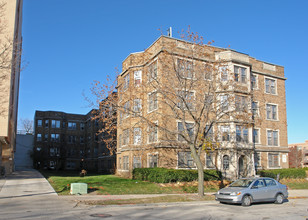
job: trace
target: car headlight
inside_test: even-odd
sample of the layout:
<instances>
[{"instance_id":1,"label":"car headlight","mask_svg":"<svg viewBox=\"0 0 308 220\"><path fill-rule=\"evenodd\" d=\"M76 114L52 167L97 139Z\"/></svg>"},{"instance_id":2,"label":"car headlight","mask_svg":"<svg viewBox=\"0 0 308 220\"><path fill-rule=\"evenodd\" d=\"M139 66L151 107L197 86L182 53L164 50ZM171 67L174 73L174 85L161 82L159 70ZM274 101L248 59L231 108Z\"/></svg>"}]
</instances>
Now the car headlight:
<instances>
[{"instance_id":1,"label":"car headlight","mask_svg":"<svg viewBox=\"0 0 308 220\"><path fill-rule=\"evenodd\" d=\"M236 196L241 195L241 192L233 192L229 195Z\"/></svg>"}]
</instances>

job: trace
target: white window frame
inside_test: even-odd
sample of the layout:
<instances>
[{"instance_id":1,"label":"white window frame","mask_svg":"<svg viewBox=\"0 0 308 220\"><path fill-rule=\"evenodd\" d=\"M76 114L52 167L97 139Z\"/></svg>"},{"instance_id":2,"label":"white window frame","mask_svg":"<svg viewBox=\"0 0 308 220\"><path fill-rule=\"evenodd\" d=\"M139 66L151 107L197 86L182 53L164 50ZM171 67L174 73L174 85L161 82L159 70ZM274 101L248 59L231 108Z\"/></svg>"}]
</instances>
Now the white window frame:
<instances>
[{"instance_id":1,"label":"white window frame","mask_svg":"<svg viewBox=\"0 0 308 220\"><path fill-rule=\"evenodd\" d=\"M137 87L141 86L142 82L142 70L135 70L134 73L134 86ZM139 80L140 80L139 83L135 83Z\"/></svg>"},{"instance_id":2,"label":"white window frame","mask_svg":"<svg viewBox=\"0 0 308 220\"><path fill-rule=\"evenodd\" d=\"M156 57L152 62L148 64L147 69L147 80L148 82L152 82L153 80L157 80L158 76L158 62Z\"/></svg>"},{"instance_id":3,"label":"white window frame","mask_svg":"<svg viewBox=\"0 0 308 220\"><path fill-rule=\"evenodd\" d=\"M267 155L267 165L268 169L276 169L281 167L280 162L280 153L279 152L275 153L277 152L268 152ZM270 153L272 155L278 155L278 166L270 166L269 161L269 157Z\"/></svg>"},{"instance_id":4,"label":"white window frame","mask_svg":"<svg viewBox=\"0 0 308 220\"><path fill-rule=\"evenodd\" d=\"M123 140L122 145L122 146L126 146L129 145L130 137L129 139L130 133L128 128L126 129L124 129L122 133Z\"/></svg>"},{"instance_id":5,"label":"white window frame","mask_svg":"<svg viewBox=\"0 0 308 220\"><path fill-rule=\"evenodd\" d=\"M190 151L179 151L177 154L177 168L180 169L195 169L196 167L196 165L194 161ZM178 166L180 165L179 163L180 159L179 161L179 154L182 153L183 153L183 164L182 166ZM189 161L192 161L192 166L189 166ZM190 157L189 159L187 155L190 155Z\"/></svg>"},{"instance_id":6,"label":"white window frame","mask_svg":"<svg viewBox=\"0 0 308 220\"><path fill-rule=\"evenodd\" d=\"M259 117L260 116L259 107L259 101L252 101L251 106L251 112L254 117ZM256 103L256 108L257 106L256 111L256 115L253 114L254 110L253 112L254 109L253 108L253 103Z\"/></svg>"},{"instance_id":7,"label":"white window frame","mask_svg":"<svg viewBox=\"0 0 308 220\"><path fill-rule=\"evenodd\" d=\"M156 167L159 167L159 153L157 152L153 152L155 153L148 153L147 156L147 166L148 168L152 168L150 158L154 156L156 156L157 161L156 164L157 164Z\"/></svg>"},{"instance_id":8,"label":"white window frame","mask_svg":"<svg viewBox=\"0 0 308 220\"><path fill-rule=\"evenodd\" d=\"M194 90L177 90L177 96L179 97L183 97L185 95L185 99L188 99L188 96L187 95L191 96L192 93L192 103L188 103L187 101L187 104L190 104L189 109L187 109L185 105L183 104L185 103L181 101L183 100L178 100L177 105L177 106L179 109L189 110L193 110L195 109L194 106L196 94L196 91ZM184 93L184 94L180 94L180 93Z\"/></svg>"},{"instance_id":9,"label":"white window frame","mask_svg":"<svg viewBox=\"0 0 308 220\"><path fill-rule=\"evenodd\" d=\"M133 102L133 110L135 114L137 114L141 113L142 109L142 99L134 99Z\"/></svg>"},{"instance_id":10,"label":"white window frame","mask_svg":"<svg viewBox=\"0 0 308 220\"><path fill-rule=\"evenodd\" d=\"M154 92L148 93L148 113L150 113L157 110L158 108L158 95L157 91L152 91ZM156 99L154 99L152 100L153 97L151 96L153 95L156 94ZM149 107L153 106L153 109ZM150 103L153 102L153 104Z\"/></svg>"},{"instance_id":11,"label":"white window frame","mask_svg":"<svg viewBox=\"0 0 308 220\"><path fill-rule=\"evenodd\" d=\"M140 145L142 142L142 131L140 127L136 127L134 128L133 129L133 133L134 137L133 141L134 139L134 145ZM137 130L139 130L139 134L140 135L136 135L136 132L138 132Z\"/></svg>"},{"instance_id":12,"label":"white window frame","mask_svg":"<svg viewBox=\"0 0 308 220\"><path fill-rule=\"evenodd\" d=\"M259 128L254 128L252 129L253 133L252 137L253 139L253 143L254 141L254 130L257 130L258 132L258 142L255 142L255 144L261 144L261 140L260 139L261 135L260 132L261 134L261 129Z\"/></svg>"},{"instance_id":13,"label":"white window frame","mask_svg":"<svg viewBox=\"0 0 308 220\"><path fill-rule=\"evenodd\" d=\"M194 64L193 60L180 58L177 58L177 70L179 75L184 79L193 79L195 78L194 69ZM180 65L179 61L181 61L183 65L183 68L180 69ZM190 76L188 75L190 72ZM187 68L190 67L192 68Z\"/></svg>"},{"instance_id":14,"label":"white window frame","mask_svg":"<svg viewBox=\"0 0 308 220\"><path fill-rule=\"evenodd\" d=\"M269 77L264 77L264 91L266 94L277 95L278 95L277 88L277 79L276 79ZM271 81L274 81L275 83L275 93L272 93L271 85ZM270 92L267 92L266 89L266 80L270 80L270 84L269 86Z\"/></svg>"},{"instance_id":15,"label":"white window frame","mask_svg":"<svg viewBox=\"0 0 308 220\"><path fill-rule=\"evenodd\" d=\"M214 152L208 152L206 153L205 154L205 168L208 169L215 169L215 161L213 161L213 156L214 158L215 154ZM210 155L211 159L212 166L207 166L207 156Z\"/></svg>"},{"instance_id":16,"label":"white window frame","mask_svg":"<svg viewBox=\"0 0 308 220\"><path fill-rule=\"evenodd\" d=\"M279 115L278 111L279 113L279 108L278 104L272 103L266 103L265 108L265 112L266 120L275 121L279 121ZM276 106L276 119L273 119L272 116L273 115L272 106ZM271 108L271 110L270 114L271 118L268 118L267 110L268 104Z\"/></svg>"},{"instance_id":17,"label":"white window frame","mask_svg":"<svg viewBox=\"0 0 308 220\"><path fill-rule=\"evenodd\" d=\"M183 137L181 135L180 137L179 125L178 127L179 123L182 123L183 125L183 129L185 129L183 122L179 120L176 120L177 131L178 133L177 137L177 141L182 142L186 142L184 138L182 139L184 140L179 140ZM185 123L189 124L193 124L193 133L192 140L194 139L195 131L195 123L192 121L185 121ZM183 131L184 133L184 130Z\"/></svg>"},{"instance_id":18,"label":"white window frame","mask_svg":"<svg viewBox=\"0 0 308 220\"><path fill-rule=\"evenodd\" d=\"M127 90L129 88L130 78L130 73L128 73L124 76L123 77L123 81L124 79L123 86L123 92Z\"/></svg>"},{"instance_id":19,"label":"white window frame","mask_svg":"<svg viewBox=\"0 0 308 220\"><path fill-rule=\"evenodd\" d=\"M136 168L142 168L142 163L141 156L133 156L133 169ZM140 164L140 166L136 166L136 164Z\"/></svg>"},{"instance_id":20,"label":"white window frame","mask_svg":"<svg viewBox=\"0 0 308 220\"><path fill-rule=\"evenodd\" d=\"M279 147L280 146L280 142L279 139L280 141L280 136L279 132L280 133L279 129L266 129L266 142L267 146ZM272 141L271 139L272 143L273 144L269 144L268 137L268 132L271 132L272 136L271 135ZM274 132L277 132L277 145L274 145Z\"/></svg>"},{"instance_id":21,"label":"white window frame","mask_svg":"<svg viewBox=\"0 0 308 220\"><path fill-rule=\"evenodd\" d=\"M148 129L147 142L149 144L153 143L157 143L158 141L158 128L159 127L155 126L148 125ZM151 134L152 136L152 132L151 130L153 128L157 131L155 132L154 130L154 133L156 133L156 141L155 139L152 143L150 140ZM158 125L158 121L156 121L152 123L154 123L154 124Z\"/></svg>"},{"instance_id":22,"label":"white window frame","mask_svg":"<svg viewBox=\"0 0 308 220\"><path fill-rule=\"evenodd\" d=\"M221 141L225 141L230 142L231 140L231 132L230 132L231 130L230 125L221 125L220 127L221 137ZM224 132L227 132L228 136L228 140L223 140L224 138Z\"/></svg>"},{"instance_id":23,"label":"white window frame","mask_svg":"<svg viewBox=\"0 0 308 220\"><path fill-rule=\"evenodd\" d=\"M251 81L251 90L258 90L259 88L259 76L256 74L252 74ZM253 83L252 79L253 79L253 76L256 80L255 87L253 87L252 81Z\"/></svg>"},{"instance_id":24,"label":"white window frame","mask_svg":"<svg viewBox=\"0 0 308 220\"><path fill-rule=\"evenodd\" d=\"M220 77L221 82L227 82L229 80L229 76L228 75L229 69L228 65L222 65L224 66L220 66L219 65L218 70Z\"/></svg>"},{"instance_id":25,"label":"white window frame","mask_svg":"<svg viewBox=\"0 0 308 220\"><path fill-rule=\"evenodd\" d=\"M248 68L246 67L241 66L237 65L233 65L234 73L234 80L236 83L247 84L248 80ZM243 79L242 70L243 68L245 72L245 76L244 80L245 80L243 83ZM235 68L238 68L239 73L238 71L237 75L238 74L237 80L238 79L237 81L235 75L236 73Z\"/></svg>"}]
</instances>

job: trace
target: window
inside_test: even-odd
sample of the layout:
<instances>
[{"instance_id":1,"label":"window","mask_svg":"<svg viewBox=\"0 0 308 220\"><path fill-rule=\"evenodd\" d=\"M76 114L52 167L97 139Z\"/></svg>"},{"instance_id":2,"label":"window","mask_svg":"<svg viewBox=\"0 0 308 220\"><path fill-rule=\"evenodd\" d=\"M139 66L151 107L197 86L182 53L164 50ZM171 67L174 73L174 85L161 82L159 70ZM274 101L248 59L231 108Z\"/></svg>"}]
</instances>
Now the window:
<instances>
[{"instance_id":1,"label":"window","mask_svg":"<svg viewBox=\"0 0 308 220\"><path fill-rule=\"evenodd\" d=\"M134 99L133 111L136 113L140 113L141 111L142 106L141 103L141 99Z\"/></svg>"},{"instance_id":2,"label":"window","mask_svg":"<svg viewBox=\"0 0 308 220\"><path fill-rule=\"evenodd\" d=\"M248 128L242 127L244 126L238 126L237 124L236 129L236 140L237 142L248 143L249 138L248 133Z\"/></svg>"},{"instance_id":3,"label":"window","mask_svg":"<svg viewBox=\"0 0 308 220\"><path fill-rule=\"evenodd\" d=\"M247 82L247 79L246 68L241 67L237 66L234 66L234 79L236 82L245 83Z\"/></svg>"},{"instance_id":4,"label":"window","mask_svg":"<svg viewBox=\"0 0 308 220\"><path fill-rule=\"evenodd\" d=\"M124 92L129 86L129 79L130 77L129 72L125 77L124 75L124 79L123 90Z\"/></svg>"},{"instance_id":5,"label":"window","mask_svg":"<svg viewBox=\"0 0 308 220\"><path fill-rule=\"evenodd\" d=\"M206 167L209 168L214 168L213 158L214 154L212 153L207 153L206 156Z\"/></svg>"},{"instance_id":6,"label":"window","mask_svg":"<svg viewBox=\"0 0 308 220\"><path fill-rule=\"evenodd\" d=\"M242 96L236 95L235 98L235 103L236 111L247 111L247 98L246 96Z\"/></svg>"},{"instance_id":7,"label":"window","mask_svg":"<svg viewBox=\"0 0 308 220\"><path fill-rule=\"evenodd\" d=\"M205 64L205 79L208 80L212 80L212 76L213 72L212 74L213 69L211 65L207 64Z\"/></svg>"},{"instance_id":8,"label":"window","mask_svg":"<svg viewBox=\"0 0 308 220\"><path fill-rule=\"evenodd\" d=\"M277 118L277 105L271 104L266 104L266 111L267 119L272 120L277 120L278 116Z\"/></svg>"},{"instance_id":9,"label":"window","mask_svg":"<svg viewBox=\"0 0 308 220\"><path fill-rule=\"evenodd\" d=\"M127 156L123 156L123 170L129 170L129 157Z\"/></svg>"},{"instance_id":10,"label":"window","mask_svg":"<svg viewBox=\"0 0 308 220\"><path fill-rule=\"evenodd\" d=\"M133 168L141 168L141 157L139 156L134 156L133 159Z\"/></svg>"},{"instance_id":11,"label":"window","mask_svg":"<svg viewBox=\"0 0 308 220\"><path fill-rule=\"evenodd\" d=\"M258 102L252 102L252 111L253 117L257 117L259 114Z\"/></svg>"},{"instance_id":12,"label":"window","mask_svg":"<svg viewBox=\"0 0 308 220\"><path fill-rule=\"evenodd\" d=\"M148 129L149 133L148 138L148 142L150 143L157 142L158 138L157 137L158 135L157 126L153 125L150 125Z\"/></svg>"},{"instance_id":13,"label":"window","mask_svg":"<svg viewBox=\"0 0 308 220\"><path fill-rule=\"evenodd\" d=\"M141 144L141 137L142 133L141 132L141 128L134 128L134 144L137 145Z\"/></svg>"},{"instance_id":14,"label":"window","mask_svg":"<svg viewBox=\"0 0 308 220\"><path fill-rule=\"evenodd\" d=\"M54 142L60 142L60 135L58 134L51 134L51 141Z\"/></svg>"},{"instance_id":15,"label":"window","mask_svg":"<svg viewBox=\"0 0 308 220\"><path fill-rule=\"evenodd\" d=\"M222 105L220 107L221 111L227 111L228 109L229 104L228 99L228 95L223 95L221 96L220 97L220 101L221 101L220 105Z\"/></svg>"},{"instance_id":16,"label":"window","mask_svg":"<svg viewBox=\"0 0 308 220\"><path fill-rule=\"evenodd\" d=\"M154 168L158 166L158 155L156 154L154 155L148 155L148 164L149 168Z\"/></svg>"},{"instance_id":17,"label":"window","mask_svg":"<svg viewBox=\"0 0 308 220\"><path fill-rule=\"evenodd\" d=\"M256 152L254 155L254 161L255 159L254 163L255 161L255 167L258 167L256 168L261 167L261 153L260 152Z\"/></svg>"},{"instance_id":18,"label":"window","mask_svg":"<svg viewBox=\"0 0 308 220\"><path fill-rule=\"evenodd\" d=\"M209 129L210 126L208 125L206 125L206 133L207 131L206 137L207 141L213 141L214 134L213 131L213 127L212 127Z\"/></svg>"},{"instance_id":19,"label":"window","mask_svg":"<svg viewBox=\"0 0 308 220\"><path fill-rule=\"evenodd\" d=\"M227 66L220 66L219 68L219 72L221 76L221 81L225 82L226 81L228 80L228 73Z\"/></svg>"},{"instance_id":20,"label":"window","mask_svg":"<svg viewBox=\"0 0 308 220\"><path fill-rule=\"evenodd\" d=\"M266 184L266 186L276 186L277 185L275 181L271 179L264 179L264 180Z\"/></svg>"},{"instance_id":21,"label":"window","mask_svg":"<svg viewBox=\"0 0 308 220\"><path fill-rule=\"evenodd\" d=\"M221 126L222 137L222 141L230 141L230 127L228 126Z\"/></svg>"},{"instance_id":22,"label":"window","mask_svg":"<svg viewBox=\"0 0 308 220\"><path fill-rule=\"evenodd\" d=\"M47 120L49 119L45 120L45 128L49 128L49 120Z\"/></svg>"},{"instance_id":23,"label":"window","mask_svg":"<svg viewBox=\"0 0 308 220\"><path fill-rule=\"evenodd\" d=\"M267 131L267 144L271 146L278 146L278 131L268 130Z\"/></svg>"},{"instance_id":24,"label":"window","mask_svg":"<svg viewBox=\"0 0 308 220\"><path fill-rule=\"evenodd\" d=\"M50 156L59 156L60 151L59 148L53 147L52 146L49 150L50 152Z\"/></svg>"},{"instance_id":25,"label":"window","mask_svg":"<svg viewBox=\"0 0 308 220\"><path fill-rule=\"evenodd\" d=\"M191 152L178 152L178 168L191 168L195 167L195 165L192 157Z\"/></svg>"},{"instance_id":26,"label":"window","mask_svg":"<svg viewBox=\"0 0 308 220\"><path fill-rule=\"evenodd\" d=\"M80 144L83 144L84 142L84 136L80 136Z\"/></svg>"},{"instance_id":27,"label":"window","mask_svg":"<svg viewBox=\"0 0 308 220\"><path fill-rule=\"evenodd\" d=\"M189 138L192 142L194 138L194 123L189 123L185 122L185 127L184 129L184 124L182 122L178 122L177 124L178 130L178 141L185 141L185 140L184 136L185 137L188 139ZM186 128L187 134L185 131ZM188 133L188 136L187 135Z\"/></svg>"},{"instance_id":28,"label":"window","mask_svg":"<svg viewBox=\"0 0 308 220\"><path fill-rule=\"evenodd\" d=\"M150 82L154 80L157 80L157 63L156 61L154 62L153 63L149 65L148 70L148 81Z\"/></svg>"},{"instance_id":29,"label":"window","mask_svg":"<svg viewBox=\"0 0 308 220\"><path fill-rule=\"evenodd\" d=\"M68 122L68 130L76 130L76 123L74 122Z\"/></svg>"},{"instance_id":30,"label":"window","mask_svg":"<svg viewBox=\"0 0 308 220\"><path fill-rule=\"evenodd\" d=\"M122 134L119 135L119 140L118 145L120 149L122 145Z\"/></svg>"},{"instance_id":31,"label":"window","mask_svg":"<svg viewBox=\"0 0 308 220\"><path fill-rule=\"evenodd\" d=\"M142 79L142 71L140 70L136 70L138 71L134 71L134 83L135 87L137 87L141 85Z\"/></svg>"},{"instance_id":32,"label":"window","mask_svg":"<svg viewBox=\"0 0 308 220\"><path fill-rule=\"evenodd\" d=\"M37 121L37 127L42 127L42 120L40 119L38 120Z\"/></svg>"},{"instance_id":33,"label":"window","mask_svg":"<svg viewBox=\"0 0 308 220\"><path fill-rule=\"evenodd\" d=\"M80 123L80 130L84 130L85 128L85 123Z\"/></svg>"},{"instance_id":34,"label":"window","mask_svg":"<svg viewBox=\"0 0 308 220\"><path fill-rule=\"evenodd\" d=\"M253 185L254 187L259 188L265 187L264 181L261 179L260 180L256 180Z\"/></svg>"},{"instance_id":35,"label":"window","mask_svg":"<svg viewBox=\"0 0 308 220\"><path fill-rule=\"evenodd\" d=\"M253 142L256 143L260 143L260 130L258 129L253 129Z\"/></svg>"},{"instance_id":36,"label":"window","mask_svg":"<svg viewBox=\"0 0 308 220\"><path fill-rule=\"evenodd\" d=\"M229 156L228 155L224 155L223 158L223 168L224 170L228 170L229 168Z\"/></svg>"},{"instance_id":37,"label":"window","mask_svg":"<svg viewBox=\"0 0 308 220\"><path fill-rule=\"evenodd\" d=\"M130 103L128 100L126 103L125 101L124 108L124 118L125 118L129 117Z\"/></svg>"},{"instance_id":38,"label":"window","mask_svg":"<svg viewBox=\"0 0 308 220\"><path fill-rule=\"evenodd\" d=\"M258 79L257 76L258 75L252 74L251 77L251 88L253 89L257 89L258 87L258 80L256 79Z\"/></svg>"},{"instance_id":39,"label":"window","mask_svg":"<svg viewBox=\"0 0 308 220\"><path fill-rule=\"evenodd\" d=\"M213 103L213 95L211 94L205 94L205 105L208 109Z\"/></svg>"},{"instance_id":40,"label":"window","mask_svg":"<svg viewBox=\"0 0 308 220\"><path fill-rule=\"evenodd\" d=\"M276 80L265 78L265 92L271 94L276 94Z\"/></svg>"},{"instance_id":41,"label":"window","mask_svg":"<svg viewBox=\"0 0 308 220\"><path fill-rule=\"evenodd\" d=\"M128 145L129 143L129 129L125 129L124 131L123 129L123 145Z\"/></svg>"},{"instance_id":42,"label":"window","mask_svg":"<svg viewBox=\"0 0 308 220\"><path fill-rule=\"evenodd\" d=\"M72 144L72 143L76 143L76 136L70 135L68 137L68 142Z\"/></svg>"},{"instance_id":43,"label":"window","mask_svg":"<svg viewBox=\"0 0 308 220\"><path fill-rule=\"evenodd\" d=\"M148 97L148 112L150 112L156 110L158 108L157 103L157 93L155 92L153 92L149 94Z\"/></svg>"},{"instance_id":44,"label":"window","mask_svg":"<svg viewBox=\"0 0 308 220\"><path fill-rule=\"evenodd\" d=\"M60 120L52 120L52 128L60 128Z\"/></svg>"},{"instance_id":45,"label":"window","mask_svg":"<svg viewBox=\"0 0 308 220\"><path fill-rule=\"evenodd\" d=\"M47 142L48 140L48 134L45 134L44 137L44 141Z\"/></svg>"},{"instance_id":46,"label":"window","mask_svg":"<svg viewBox=\"0 0 308 220\"><path fill-rule=\"evenodd\" d=\"M193 65L192 61L185 60L179 59L177 60L178 68L178 73L181 77L189 79L192 79L193 77Z\"/></svg>"},{"instance_id":47,"label":"window","mask_svg":"<svg viewBox=\"0 0 308 220\"><path fill-rule=\"evenodd\" d=\"M42 141L42 134L38 133L37 136L37 141Z\"/></svg>"},{"instance_id":48,"label":"window","mask_svg":"<svg viewBox=\"0 0 308 220\"><path fill-rule=\"evenodd\" d=\"M122 158L120 156L119 160L119 164L118 162L119 169L122 169L122 159L121 161Z\"/></svg>"},{"instance_id":49,"label":"window","mask_svg":"<svg viewBox=\"0 0 308 220\"><path fill-rule=\"evenodd\" d=\"M268 166L271 167L279 167L279 154L273 153L268 153Z\"/></svg>"},{"instance_id":50,"label":"window","mask_svg":"<svg viewBox=\"0 0 308 220\"><path fill-rule=\"evenodd\" d=\"M190 91L177 91L178 102L177 104L178 108L182 109L188 109L192 110L194 109L195 93Z\"/></svg>"}]
</instances>

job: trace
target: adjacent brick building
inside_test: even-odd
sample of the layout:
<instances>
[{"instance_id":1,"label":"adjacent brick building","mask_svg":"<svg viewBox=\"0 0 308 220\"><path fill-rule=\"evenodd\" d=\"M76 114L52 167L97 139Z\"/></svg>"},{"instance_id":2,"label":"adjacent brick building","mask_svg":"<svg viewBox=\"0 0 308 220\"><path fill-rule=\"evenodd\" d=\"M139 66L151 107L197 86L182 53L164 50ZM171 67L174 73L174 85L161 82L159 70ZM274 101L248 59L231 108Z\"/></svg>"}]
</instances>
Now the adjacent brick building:
<instances>
[{"instance_id":1,"label":"adjacent brick building","mask_svg":"<svg viewBox=\"0 0 308 220\"><path fill-rule=\"evenodd\" d=\"M54 169L75 170L83 169L96 171L104 173L113 173L115 166L115 155L111 155L106 149L104 142L100 140L101 134L98 133L100 126L97 120L92 120L92 116L96 114L96 110L91 110L88 114L84 115L78 114L72 114L54 111L36 111L35 116L34 164L36 168Z\"/></svg>"},{"instance_id":2,"label":"adjacent brick building","mask_svg":"<svg viewBox=\"0 0 308 220\"><path fill-rule=\"evenodd\" d=\"M21 60L22 36L22 10L23 0L2 0L1 3L0 42L0 64L1 68L0 77L0 171L3 170L8 174L14 171L14 153L16 149L16 133L18 102L19 84Z\"/></svg>"},{"instance_id":3,"label":"adjacent brick building","mask_svg":"<svg viewBox=\"0 0 308 220\"><path fill-rule=\"evenodd\" d=\"M290 149L289 156L289 164L290 168L297 168L304 167L308 167L308 140L307 140L303 143L299 143L289 144L289 151Z\"/></svg>"},{"instance_id":4,"label":"adjacent brick building","mask_svg":"<svg viewBox=\"0 0 308 220\"><path fill-rule=\"evenodd\" d=\"M227 90L222 87L211 95L222 101L225 93L235 98L233 102L224 106L228 108L237 108L241 106L249 107L247 114L251 117L246 121L241 121L234 117L225 118L213 126L213 134L217 134L217 139L220 143L220 148L213 151L202 151L201 158L205 169L211 169L215 167L223 171L226 176L230 178L253 175L256 169L289 168L288 155L286 107L284 67L258 60L248 55L233 50L203 45L203 46L161 35L146 51L131 54L122 62L122 72L118 78L118 92L119 99L118 103L124 110L118 110L117 163L117 174L124 176L131 176L132 168L143 167L163 167L179 169L195 169L191 154L179 136L172 136L166 139L165 131L152 125L156 124L160 125L165 124L176 131L183 130L183 122L170 119L170 115L181 103L176 103L171 107L164 104L166 98L159 90L162 85L172 84L170 74L175 69L185 74L185 83L196 79L199 87L189 89L187 97L193 99L198 96L204 96L200 92L212 79L229 82L223 87L232 88ZM198 66L208 66L223 59L224 67L215 72L220 74L208 75L207 70L195 74L206 74L203 78L194 77L192 70ZM185 122L187 127L193 125L189 116ZM206 52L192 54L195 50L202 50ZM155 88L153 80L160 86ZM174 80L174 87L178 86ZM140 114L137 118L135 114Z\"/></svg>"}]
</instances>

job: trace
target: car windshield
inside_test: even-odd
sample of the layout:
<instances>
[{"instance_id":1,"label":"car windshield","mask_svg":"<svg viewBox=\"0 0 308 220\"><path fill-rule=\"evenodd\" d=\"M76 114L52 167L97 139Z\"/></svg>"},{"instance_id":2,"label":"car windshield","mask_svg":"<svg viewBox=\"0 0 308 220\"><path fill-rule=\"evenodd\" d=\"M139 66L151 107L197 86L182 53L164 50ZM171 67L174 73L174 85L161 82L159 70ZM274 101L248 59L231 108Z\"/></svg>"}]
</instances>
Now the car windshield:
<instances>
[{"instance_id":1,"label":"car windshield","mask_svg":"<svg viewBox=\"0 0 308 220\"><path fill-rule=\"evenodd\" d=\"M249 187L250 185L253 181L252 179L241 179L237 180L230 184L229 187Z\"/></svg>"}]
</instances>

